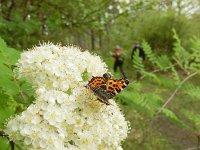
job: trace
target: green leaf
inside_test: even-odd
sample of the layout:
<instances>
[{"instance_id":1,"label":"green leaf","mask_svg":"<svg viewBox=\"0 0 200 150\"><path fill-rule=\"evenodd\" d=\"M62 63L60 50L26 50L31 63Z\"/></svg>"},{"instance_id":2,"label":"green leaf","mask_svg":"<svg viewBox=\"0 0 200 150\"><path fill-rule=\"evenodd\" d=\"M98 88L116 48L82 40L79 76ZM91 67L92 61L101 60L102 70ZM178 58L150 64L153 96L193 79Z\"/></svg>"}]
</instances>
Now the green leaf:
<instances>
[{"instance_id":1,"label":"green leaf","mask_svg":"<svg viewBox=\"0 0 200 150\"><path fill-rule=\"evenodd\" d=\"M2 91L4 90L0 90L0 107L3 107L1 108L5 107L4 108L7 107L7 102L11 99L9 95L4 92Z\"/></svg>"},{"instance_id":2,"label":"green leaf","mask_svg":"<svg viewBox=\"0 0 200 150\"><path fill-rule=\"evenodd\" d=\"M3 63L9 65L11 67L13 65L15 65L20 56L20 53L16 50L12 48L7 48L9 47L4 48L0 47L0 56L1 54L0 58L2 58L2 61L1 59L0 63Z\"/></svg>"},{"instance_id":3,"label":"green leaf","mask_svg":"<svg viewBox=\"0 0 200 150\"><path fill-rule=\"evenodd\" d=\"M0 38L0 70L0 87L9 93L13 95L17 94L18 92L18 88L16 84L13 79L14 79L14 75L12 69L15 64L19 58L20 54L18 51L12 48L8 48L6 45L6 44L3 39Z\"/></svg>"},{"instance_id":4,"label":"green leaf","mask_svg":"<svg viewBox=\"0 0 200 150\"><path fill-rule=\"evenodd\" d=\"M7 45L5 41L0 37L0 48L2 48L2 49L7 47Z\"/></svg>"},{"instance_id":5,"label":"green leaf","mask_svg":"<svg viewBox=\"0 0 200 150\"><path fill-rule=\"evenodd\" d=\"M10 150L10 148L9 141L4 137L0 137L0 150Z\"/></svg>"},{"instance_id":6,"label":"green leaf","mask_svg":"<svg viewBox=\"0 0 200 150\"><path fill-rule=\"evenodd\" d=\"M0 96L0 128L4 129L2 128L4 128L4 124L5 124L8 118L15 114L17 104L10 96L6 94L1 91Z\"/></svg>"},{"instance_id":7,"label":"green leaf","mask_svg":"<svg viewBox=\"0 0 200 150\"><path fill-rule=\"evenodd\" d=\"M0 38L0 63L2 63L8 65L10 67L12 66L10 65L15 65L20 56L20 52L19 52L16 50L12 48L7 47L6 44L2 38Z\"/></svg>"},{"instance_id":8,"label":"green leaf","mask_svg":"<svg viewBox=\"0 0 200 150\"><path fill-rule=\"evenodd\" d=\"M0 88L1 86L3 90L8 91L6 92L12 95L16 95L19 91L17 86L16 83L14 83L11 79L11 77L9 80L8 76L2 76L0 73Z\"/></svg>"},{"instance_id":9,"label":"green leaf","mask_svg":"<svg viewBox=\"0 0 200 150\"><path fill-rule=\"evenodd\" d=\"M7 66L0 63L0 71L1 69L0 73L0 77L4 76L9 77L9 78L13 76L13 74L12 70L7 67Z\"/></svg>"},{"instance_id":10,"label":"green leaf","mask_svg":"<svg viewBox=\"0 0 200 150\"><path fill-rule=\"evenodd\" d=\"M3 108L1 105L0 110L0 128L4 129L2 128L4 128L4 124L5 124L7 119L12 116L15 112L15 107L11 107Z\"/></svg>"}]
</instances>

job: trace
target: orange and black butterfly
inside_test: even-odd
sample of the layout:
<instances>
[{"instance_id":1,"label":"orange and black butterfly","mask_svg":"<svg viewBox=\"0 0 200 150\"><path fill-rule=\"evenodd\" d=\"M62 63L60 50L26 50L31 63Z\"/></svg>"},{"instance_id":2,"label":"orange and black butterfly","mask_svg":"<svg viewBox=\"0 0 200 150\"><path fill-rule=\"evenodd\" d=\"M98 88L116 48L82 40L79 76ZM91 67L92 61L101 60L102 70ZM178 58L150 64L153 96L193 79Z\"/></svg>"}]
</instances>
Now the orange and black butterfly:
<instances>
[{"instance_id":1,"label":"orange and black butterfly","mask_svg":"<svg viewBox=\"0 0 200 150\"><path fill-rule=\"evenodd\" d=\"M122 90L129 84L129 80L125 78L119 79L111 79L111 74L107 73L103 74L103 77L92 77L92 78L86 86L86 88L93 92L98 98L99 101L107 105L109 105L111 104L108 100L112 98L116 95Z\"/></svg>"}]
</instances>

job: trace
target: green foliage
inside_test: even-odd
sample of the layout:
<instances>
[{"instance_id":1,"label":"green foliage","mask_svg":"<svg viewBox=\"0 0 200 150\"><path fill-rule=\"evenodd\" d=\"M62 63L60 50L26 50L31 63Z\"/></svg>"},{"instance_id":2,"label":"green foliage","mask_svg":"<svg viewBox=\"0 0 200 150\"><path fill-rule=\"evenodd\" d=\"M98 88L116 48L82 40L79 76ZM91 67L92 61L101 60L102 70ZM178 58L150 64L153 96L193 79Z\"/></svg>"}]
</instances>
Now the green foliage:
<instances>
[{"instance_id":1,"label":"green foliage","mask_svg":"<svg viewBox=\"0 0 200 150\"><path fill-rule=\"evenodd\" d=\"M175 53L175 55L174 59L177 63L183 70L198 71L199 71L200 67L200 47L199 49L200 43L200 39L196 37L195 37L191 40L191 44L190 51L185 50L181 45L180 39L179 39L177 34L175 30L173 30L174 34L174 38L176 41L173 49Z\"/></svg>"},{"instance_id":2,"label":"green foliage","mask_svg":"<svg viewBox=\"0 0 200 150\"><path fill-rule=\"evenodd\" d=\"M139 57L139 52L137 49L135 53L134 52L133 61L133 66L136 70L137 71L142 73L145 72L144 67L143 61L141 57Z\"/></svg>"},{"instance_id":3,"label":"green foliage","mask_svg":"<svg viewBox=\"0 0 200 150\"><path fill-rule=\"evenodd\" d=\"M199 115L196 113L191 113L188 109L190 105L195 104L197 105L196 112L200 106L199 104L200 92L199 84L196 83L198 78L190 81L186 81L192 77L191 71L194 72L194 71L199 72L198 68L200 63L198 62L199 52L199 45L200 43L198 38L193 38L191 44L190 50L187 50L182 46L181 41L177 34L173 29L175 42L174 43L173 53L169 55L156 53L152 50L151 46L145 41L143 41L142 45L145 50L146 57L145 64L141 59L136 51L133 62L133 67L143 75L141 80L140 80L134 84L130 84L126 91L122 92L119 97L121 104L125 106L130 110L134 109L139 118L143 118L138 124L137 130L143 130L149 134L152 133L154 134L147 136L155 136L156 129L154 129L160 118L167 122L171 122L175 126L179 128L184 128L184 130L189 130L194 127L192 127L191 122L195 125L195 130L198 131L199 129ZM140 141L145 139L145 135L140 137ZM148 137L148 140L153 140L152 137ZM143 148L145 149L147 145L143 144ZM190 123L186 122L189 118ZM139 127L142 123L143 128ZM191 63L195 63L192 66Z\"/></svg>"},{"instance_id":4,"label":"green foliage","mask_svg":"<svg viewBox=\"0 0 200 150\"><path fill-rule=\"evenodd\" d=\"M166 117L176 124L182 127L186 128L187 126L184 122L179 119L174 112L168 109L165 108L161 110L162 114L166 116L164 117Z\"/></svg>"},{"instance_id":5,"label":"green foliage","mask_svg":"<svg viewBox=\"0 0 200 150\"><path fill-rule=\"evenodd\" d=\"M189 95L189 96L198 100L200 100L200 87L198 86L190 85L192 86L190 86L185 89L185 93Z\"/></svg>"},{"instance_id":6,"label":"green foliage","mask_svg":"<svg viewBox=\"0 0 200 150\"><path fill-rule=\"evenodd\" d=\"M143 40L142 45L143 48L145 52L145 54L151 64L156 66L160 66L158 63L157 59L150 46L145 40Z\"/></svg>"},{"instance_id":7,"label":"green foliage","mask_svg":"<svg viewBox=\"0 0 200 150\"><path fill-rule=\"evenodd\" d=\"M160 81L161 81L160 85L164 88L167 89L174 89L174 86L175 88L177 84L175 84L177 83L173 81L175 80L171 80L173 79L168 77L169 76L160 76Z\"/></svg>"},{"instance_id":8,"label":"green foliage","mask_svg":"<svg viewBox=\"0 0 200 150\"><path fill-rule=\"evenodd\" d=\"M145 68L143 60L140 56L139 58L139 52L137 49L133 56L133 66L136 71L137 72L144 76L145 76L149 78L150 78L156 82L160 82L156 75L152 73L145 70ZM148 56L152 61L151 57L152 59L151 54L153 53L148 53L147 57ZM147 43L146 45L148 45Z\"/></svg>"},{"instance_id":9,"label":"green foliage","mask_svg":"<svg viewBox=\"0 0 200 150\"><path fill-rule=\"evenodd\" d=\"M20 56L20 53L16 50L7 46L3 39L0 38L0 89L0 130L4 129L7 121L10 117L15 115L16 114L21 112L32 102L34 93L32 89L30 84L22 80L18 80L15 75L13 71L16 63ZM1 138L3 137L0 137L2 140L0 140L0 147L6 149L8 149L9 145L8 140L4 139Z\"/></svg>"},{"instance_id":10,"label":"green foliage","mask_svg":"<svg viewBox=\"0 0 200 150\"><path fill-rule=\"evenodd\" d=\"M4 126L5 121L12 115L16 113L20 113L23 109L31 103L33 99L33 91L30 84L22 80L18 80L13 72L13 70L18 59L19 59L20 53L16 50L7 46L3 39L0 39L0 71L1 69L0 76L0 128L3 128Z\"/></svg>"},{"instance_id":11,"label":"green foliage","mask_svg":"<svg viewBox=\"0 0 200 150\"><path fill-rule=\"evenodd\" d=\"M0 137L0 145L2 150L9 150L10 149L9 145L8 140L2 137Z\"/></svg>"},{"instance_id":12,"label":"green foliage","mask_svg":"<svg viewBox=\"0 0 200 150\"><path fill-rule=\"evenodd\" d=\"M175 68L171 63L170 66L172 72L173 78L176 84L178 85L180 82L179 74L178 73Z\"/></svg>"},{"instance_id":13,"label":"green foliage","mask_svg":"<svg viewBox=\"0 0 200 150\"><path fill-rule=\"evenodd\" d=\"M175 30L173 29L174 36L173 37L176 41L174 44L173 51L174 49L174 59L181 68L184 69L185 67L185 65L189 57L190 56L188 51L187 51L182 47L181 42Z\"/></svg>"},{"instance_id":14,"label":"green foliage","mask_svg":"<svg viewBox=\"0 0 200 150\"><path fill-rule=\"evenodd\" d=\"M194 130L199 131L200 129L200 115L193 112L187 110L183 110L183 114L191 121L193 122L195 126L194 125Z\"/></svg>"},{"instance_id":15,"label":"green foliage","mask_svg":"<svg viewBox=\"0 0 200 150\"><path fill-rule=\"evenodd\" d=\"M0 40L0 71L1 69L0 78L1 78L0 83L0 87L4 90L8 92L9 94L13 94L13 95L17 94L18 90L18 89L17 85L13 82L13 78L14 76L12 70L19 57L19 52L11 48L8 48L5 43L1 38Z\"/></svg>"},{"instance_id":16,"label":"green foliage","mask_svg":"<svg viewBox=\"0 0 200 150\"><path fill-rule=\"evenodd\" d=\"M162 56L157 56L157 64L161 70L166 71L170 65L171 63L170 58L166 55L160 55Z\"/></svg>"},{"instance_id":17,"label":"green foliage","mask_svg":"<svg viewBox=\"0 0 200 150\"><path fill-rule=\"evenodd\" d=\"M199 71L200 67L200 38L194 37L191 41L191 55L188 62L187 63L188 70L189 69L193 71Z\"/></svg>"}]
</instances>

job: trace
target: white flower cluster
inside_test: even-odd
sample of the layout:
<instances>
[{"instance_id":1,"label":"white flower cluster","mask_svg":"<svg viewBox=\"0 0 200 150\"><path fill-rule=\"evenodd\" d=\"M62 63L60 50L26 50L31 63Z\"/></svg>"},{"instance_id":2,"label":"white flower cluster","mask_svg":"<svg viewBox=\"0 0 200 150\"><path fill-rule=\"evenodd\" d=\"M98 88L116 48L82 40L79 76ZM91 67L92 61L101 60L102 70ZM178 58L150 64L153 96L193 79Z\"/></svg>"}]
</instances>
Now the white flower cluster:
<instances>
[{"instance_id":1,"label":"white flower cluster","mask_svg":"<svg viewBox=\"0 0 200 150\"><path fill-rule=\"evenodd\" d=\"M38 149L43 150L115 150L122 150L121 143L127 136L129 126L120 110L114 101L110 100L112 104L108 106L98 101L96 96L88 92L84 85L86 85L92 76L102 76L107 70L105 65L98 56L91 55L88 51L82 52L78 47L68 46L61 47L60 45L45 44L22 53L19 61L18 62L17 72L19 76L25 78L33 84L36 91L36 101L28 107L22 114L10 119L7 124L6 132L11 140L12 140L17 144L25 146L27 149L34 150Z\"/></svg>"}]
</instances>

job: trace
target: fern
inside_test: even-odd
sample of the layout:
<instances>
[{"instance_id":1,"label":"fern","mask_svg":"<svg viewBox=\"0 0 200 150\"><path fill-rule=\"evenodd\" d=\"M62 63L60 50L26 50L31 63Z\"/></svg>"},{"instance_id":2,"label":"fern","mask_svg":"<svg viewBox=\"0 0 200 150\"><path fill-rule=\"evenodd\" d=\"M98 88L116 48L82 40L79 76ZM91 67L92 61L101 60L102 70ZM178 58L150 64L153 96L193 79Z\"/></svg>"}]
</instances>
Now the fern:
<instances>
[{"instance_id":1,"label":"fern","mask_svg":"<svg viewBox=\"0 0 200 150\"><path fill-rule=\"evenodd\" d=\"M173 30L175 40L173 50L174 53L169 56L165 54L159 56L154 53L153 52L149 44L144 40L142 44L147 58L148 63L152 65L149 68L143 64L142 60L139 57L137 51L134 63L135 68L143 74L144 80L139 80L137 85L132 87L126 91L123 91L120 95L120 99L124 99L128 103L127 107L131 107L132 109L136 109L145 120L147 120L146 125L147 127L150 119L151 125L150 123L151 128L155 125L153 119L159 119L158 115L160 114L176 125L182 128L191 128L191 124L186 124L180 116L184 115L195 124L196 129L200 131L200 114L192 113L187 110L189 106L190 108L193 104L197 105L194 109L198 110L198 104L200 97L200 87L198 84L199 79L189 80L190 79L199 73L200 67L200 39L196 38L193 38L190 51L185 49L181 44L181 41L175 31ZM152 84L152 81L159 84ZM154 70L149 70L152 68L157 68ZM170 109L167 107L170 103ZM178 111L182 109L184 111ZM173 59L170 57L173 56ZM176 99L176 101L173 100Z\"/></svg>"},{"instance_id":2,"label":"fern","mask_svg":"<svg viewBox=\"0 0 200 150\"><path fill-rule=\"evenodd\" d=\"M147 106L146 105L144 101L143 102L144 98L144 97L138 93L136 92L132 92L132 93L124 91L120 96L120 99L126 99L126 101L128 104L128 106L133 108L141 113L145 113L149 114L146 112L149 112L149 109L148 111L149 107Z\"/></svg>"},{"instance_id":3,"label":"fern","mask_svg":"<svg viewBox=\"0 0 200 150\"><path fill-rule=\"evenodd\" d=\"M173 78L176 84L178 85L180 83L180 79L178 73L175 68L171 63L170 66L172 72Z\"/></svg>"},{"instance_id":4,"label":"fern","mask_svg":"<svg viewBox=\"0 0 200 150\"><path fill-rule=\"evenodd\" d=\"M145 72L143 61L141 57L139 57L139 52L137 49L133 57L133 66L136 70L137 71L141 73Z\"/></svg>"},{"instance_id":5,"label":"fern","mask_svg":"<svg viewBox=\"0 0 200 150\"><path fill-rule=\"evenodd\" d=\"M184 70L195 71L199 71L200 67L200 39L195 37L191 41L191 50L190 52L185 50L181 45L181 42L175 30L173 30L174 34L174 39L177 41L174 44L174 49L173 47L175 57L174 58L174 59L180 67Z\"/></svg>"},{"instance_id":6,"label":"fern","mask_svg":"<svg viewBox=\"0 0 200 150\"><path fill-rule=\"evenodd\" d=\"M194 123L195 127L195 129L199 131L200 129L200 115L186 110L184 110L182 111L185 116Z\"/></svg>"},{"instance_id":7,"label":"fern","mask_svg":"<svg viewBox=\"0 0 200 150\"><path fill-rule=\"evenodd\" d=\"M173 45L174 57L173 57L174 59L180 67L184 70L187 69L185 68L187 63L188 63L188 60L190 56L190 53L183 48L185 47L182 47L181 42L175 30L174 29L172 30L174 34L173 39L174 37L175 41Z\"/></svg>"},{"instance_id":8,"label":"fern","mask_svg":"<svg viewBox=\"0 0 200 150\"><path fill-rule=\"evenodd\" d=\"M162 67L159 63L159 61L157 61L157 57L153 52L149 44L144 40L143 39L142 46L144 49L145 54L148 59L152 65L154 65L159 68L163 68Z\"/></svg>"},{"instance_id":9,"label":"fern","mask_svg":"<svg viewBox=\"0 0 200 150\"><path fill-rule=\"evenodd\" d=\"M134 84L129 87L128 91L122 91L124 92L120 94L119 98L123 101L125 99L128 104L128 106L133 108L137 110L137 111L146 115L146 116L153 117L156 112L163 102L163 100L159 95L152 93L143 93L142 89L141 88L141 84ZM138 91L137 87L139 86L140 90ZM131 93L130 91L131 88ZM132 90L135 89L137 90Z\"/></svg>"},{"instance_id":10,"label":"fern","mask_svg":"<svg viewBox=\"0 0 200 150\"><path fill-rule=\"evenodd\" d=\"M154 93L145 93L144 96L146 100L147 98L148 104L154 113L156 113L156 112L161 105L162 105L163 101L163 99L158 95Z\"/></svg>"},{"instance_id":11,"label":"fern","mask_svg":"<svg viewBox=\"0 0 200 150\"><path fill-rule=\"evenodd\" d=\"M187 128L187 125L183 122L176 116L174 112L168 109L164 108L165 109L161 109L163 110L161 111L163 115L176 124L182 127Z\"/></svg>"},{"instance_id":12,"label":"fern","mask_svg":"<svg viewBox=\"0 0 200 150\"><path fill-rule=\"evenodd\" d=\"M156 74L150 72L144 71L143 73L144 77L145 77L151 81L153 81L155 83L160 84L161 82L159 78L158 78Z\"/></svg>"},{"instance_id":13,"label":"fern","mask_svg":"<svg viewBox=\"0 0 200 150\"><path fill-rule=\"evenodd\" d=\"M140 73L144 76L148 78L153 81L157 82L158 84L160 82L156 75L150 72L146 71L144 66L143 61L141 57L139 57L139 52L140 51L136 50L133 61L133 66L136 70L136 71Z\"/></svg>"},{"instance_id":14,"label":"fern","mask_svg":"<svg viewBox=\"0 0 200 150\"><path fill-rule=\"evenodd\" d=\"M200 67L200 39L196 38L193 38L191 41L191 51L192 51L188 61L186 65L187 68L192 71L199 71Z\"/></svg>"},{"instance_id":15,"label":"fern","mask_svg":"<svg viewBox=\"0 0 200 150\"><path fill-rule=\"evenodd\" d=\"M200 88L198 85L197 87L193 85L192 87L192 85L188 87L184 90L184 92L193 98L198 99L200 100Z\"/></svg>"},{"instance_id":16,"label":"fern","mask_svg":"<svg viewBox=\"0 0 200 150\"><path fill-rule=\"evenodd\" d=\"M158 57L157 58L157 64L159 64L159 68L164 71L166 71L170 65L171 62L170 61L169 57L166 55L162 55Z\"/></svg>"},{"instance_id":17,"label":"fern","mask_svg":"<svg viewBox=\"0 0 200 150\"><path fill-rule=\"evenodd\" d=\"M174 82L175 81L170 78L166 76L160 76L160 77L161 84L160 84L163 88L170 89L174 89L172 88L176 87L177 84Z\"/></svg>"}]
</instances>

